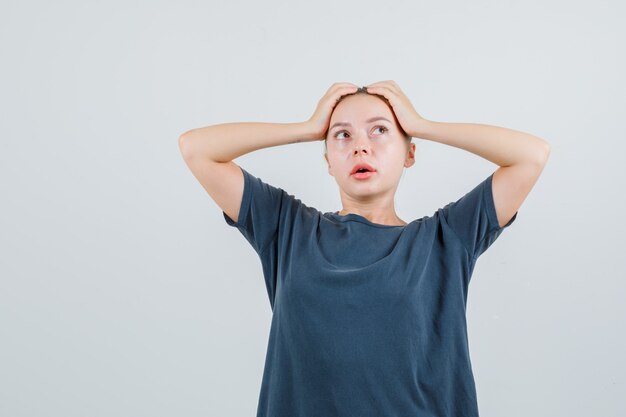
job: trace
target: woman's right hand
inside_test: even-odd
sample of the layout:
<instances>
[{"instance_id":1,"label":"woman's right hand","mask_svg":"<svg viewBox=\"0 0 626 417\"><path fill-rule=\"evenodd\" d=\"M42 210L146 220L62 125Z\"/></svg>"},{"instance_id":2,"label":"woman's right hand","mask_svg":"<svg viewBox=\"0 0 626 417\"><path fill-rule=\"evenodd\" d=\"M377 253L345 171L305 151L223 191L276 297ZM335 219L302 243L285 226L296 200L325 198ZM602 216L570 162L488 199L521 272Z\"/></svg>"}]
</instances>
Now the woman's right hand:
<instances>
[{"instance_id":1,"label":"woman's right hand","mask_svg":"<svg viewBox=\"0 0 626 417\"><path fill-rule=\"evenodd\" d=\"M329 88L325 94L319 101L314 113L306 123L310 126L315 138L319 140L325 140L325 135L329 127L331 115L340 98L345 95L355 93L359 87L354 84L344 82L342 83L335 83Z\"/></svg>"}]
</instances>

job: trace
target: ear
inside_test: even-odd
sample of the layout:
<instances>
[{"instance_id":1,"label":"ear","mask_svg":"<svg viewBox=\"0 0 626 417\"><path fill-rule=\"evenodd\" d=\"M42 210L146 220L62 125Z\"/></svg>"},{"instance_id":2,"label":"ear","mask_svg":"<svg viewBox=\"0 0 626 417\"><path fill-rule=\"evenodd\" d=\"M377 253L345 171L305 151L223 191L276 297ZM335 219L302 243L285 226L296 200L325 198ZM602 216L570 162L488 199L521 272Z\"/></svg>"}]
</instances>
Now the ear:
<instances>
[{"instance_id":1,"label":"ear","mask_svg":"<svg viewBox=\"0 0 626 417\"><path fill-rule=\"evenodd\" d=\"M415 164L415 152L416 146L412 141L409 145L405 160L404 166L407 168L410 167Z\"/></svg>"}]
</instances>

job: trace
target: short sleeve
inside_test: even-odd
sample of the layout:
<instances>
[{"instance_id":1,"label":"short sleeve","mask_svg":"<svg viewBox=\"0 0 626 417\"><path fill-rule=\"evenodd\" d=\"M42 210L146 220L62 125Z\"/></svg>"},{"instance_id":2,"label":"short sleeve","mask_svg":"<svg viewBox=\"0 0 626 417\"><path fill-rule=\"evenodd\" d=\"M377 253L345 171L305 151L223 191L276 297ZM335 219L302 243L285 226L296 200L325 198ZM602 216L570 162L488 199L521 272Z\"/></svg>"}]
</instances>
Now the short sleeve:
<instances>
[{"instance_id":1,"label":"short sleeve","mask_svg":"<svg viewBox=\"0 0 626 417\"><path fill-rule=\"evenodd\" d=\"M507 224L501 227L498 222L492 191L492 185L493 173L483 181L457 201L448 204L441 209L444 219L460 240L474 261L492 245L505 228L511 225L516 219L518 212L514 214Z\"/></svg>"},{"instance_id":2,"label":"short sleeve","mask_svg":"<svg viewBox=\"0 0 626 417\"><path fill-rule=\"evenodd\" d=\"M225 221L229 226L236 227L256 251L261 261L267 292L272 310L273 310L280 267L281 250L285 249L282 242L290 242L289 236L295 214L302 206L300 200L282 189L267 183L240 167L244 177L244 188L237 223L222 210Z\"/></svg>"},{"instance_id":3,"label":"short sleeve","mask_svg":"<svg viewBox=\"0 0 626 417\"><path fill-rule=\"evenodd\" d=\"M289 196L284 190L269 184L240 167L244 177L244 188L237 223L222 211L225 220L228 225L238 229L259 255L277 238L282 209Z\"/></svg>"}]
</instances>

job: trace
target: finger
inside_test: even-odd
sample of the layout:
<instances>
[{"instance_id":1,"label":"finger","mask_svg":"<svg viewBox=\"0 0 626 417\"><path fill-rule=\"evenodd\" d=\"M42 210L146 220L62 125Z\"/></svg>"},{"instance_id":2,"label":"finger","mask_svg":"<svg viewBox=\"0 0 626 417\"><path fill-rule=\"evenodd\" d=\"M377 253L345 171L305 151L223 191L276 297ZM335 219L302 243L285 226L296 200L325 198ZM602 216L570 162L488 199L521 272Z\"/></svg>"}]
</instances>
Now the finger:
<instances>
[{"instance_id":1,"label":"finger","mask_svg":"<svg viewBox=\"0 0 626 417\"><path fill-rule=\"evenodd\" d=\"M373 83L365 86L366 88L375 87L379 86L380 84L380 82L375 82L377 83Z\"/></svg>"},{"instance_id":2,"label":"finger","mask_svg":"<svg viewBox=\"0 0 626 417\"><path fill-rule=\"evenodd\" d=\"M386 96L388 94L394 93L389 87L385 86L368 86L367 89L368 92L372 92L378 94L382 94Z\"/></svg>"},{"instance_id":3,"label":"finger","mask_svg":"<svg viewBox=\"0 0 626 417\"><path fill-rule=\"evenodd\" d=\"M348 89L358 89L358 86L348 83L344 83L346 84L338 85L336 86L335 90L338 91Z\"/></svg>"},{"instance_id":4,"label":"finger","mask_svg":"<svg viewBox=\"0 0 626 417\"><path fill-rule=\"evenodd\" d=\"M399 87L397 83L396 83L392 80L387 80L385 81L381 81L368 85L368 87L371 86L385 86L390 88L391 89L399 89Z\"/></svg>"},{"instance_id":5,"label":"finger","mask_svg":"<svg viewBox=\"0 0 626 417\"><path fill-rule=\"evenodd\" d=\"M354 85L348 84L350 85L333 85L329 91L327 92L327 96L337 98L337 96L341 96L356 91L359 87Z\"/></svg>"},{"instance_id":6,"label":"finger","mask_svg":"<svg viewBox=\"0 0 626 417\"><path fill-rule=\"evenodd\" d=\"M392 80L385 80L387 81L383 81L376 83L375 82L376 86L383 86L393 90L398 89L398 85Z\"/></svg>"},{"instance_id":7,"label":"finger","mask_svg":"<svg viewBox=\"0 0 626 417\"><path fill-rule=\"evenodd\" d=\"M332 87L338 88L347 87L359 87L355 85L356 84L345 82L341 82L343 83L334 83Z\"/></svg>"},{"instance_id":8,"label":"finger","mask_svg":"<svg viewBox=\"0 0 626 417\"><path fill-rule=\"evenodd\" d=\"M385 82L383 80L382 82L378 82L371 84L367 86L367 89L373 88L388 87L390 86Z\"/></svg>"},{"instance_id":9,"label":"finger","mask_svg":"<svg viewBox=\"0 0 626 417\"><path fill-rule=\"evenodd\" d=\"M336 94L340 91L348 87L350 87L354 86L353 84L344 82L342 83L333 83L329 89L327 90L326 95L331 96L335 95Z\"/></svg>"},{"instance_id":10,"label":"finger","mask_svg":"<svg viewBox=\"0 0 626 417\"><path fill-rule=\"evenodd\" d=\"M367 90L369 92L374 92L378 94L382 94L385 95L385 92L389 92L387 94L401 95L401 93L394 88L392 87L388 84L384 85L382 85L370 87L368 85Z\"/></svg>"},{"instance_id":11,"label":"finger","mask_svg":"<svg viewBox=\"0 0 626 417\"><path fill-rule=\"evenodd\" d=\"M359 87L355 85L350 85L341 87L336 91L335 92L335 96L341 96L345 95L350 94L356 91Z\"/></svg>"}]
</instances>

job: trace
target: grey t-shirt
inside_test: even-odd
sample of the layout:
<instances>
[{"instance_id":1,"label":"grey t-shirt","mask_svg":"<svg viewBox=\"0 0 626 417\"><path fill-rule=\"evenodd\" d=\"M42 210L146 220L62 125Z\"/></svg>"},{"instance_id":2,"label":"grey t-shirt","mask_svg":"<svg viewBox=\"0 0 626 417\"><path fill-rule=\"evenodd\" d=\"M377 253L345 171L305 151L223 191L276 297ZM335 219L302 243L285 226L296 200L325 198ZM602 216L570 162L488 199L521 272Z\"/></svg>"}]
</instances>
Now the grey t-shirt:
<instances>
[{"instance_id":1,"label":"grey t-shirt","mask_svg":"<svg viewBox=\"0 0 626 417\"><path fill-rule=\"evenodd\" d=\"M305 204L284 190L271 185L242 169L244 176L244 190L237 223L223 212L226 223L239 230L259 255L272 312L272 320L256 417L477 417L479 413L467 339L466 308L468 285L477 259L517 217L517 212L503 228L499 227L492 195L492 174L461 198L426 216L402 226L376 224L357 214L340 215L335 212L322 212Z\"/></svg>"}]
</instances>

